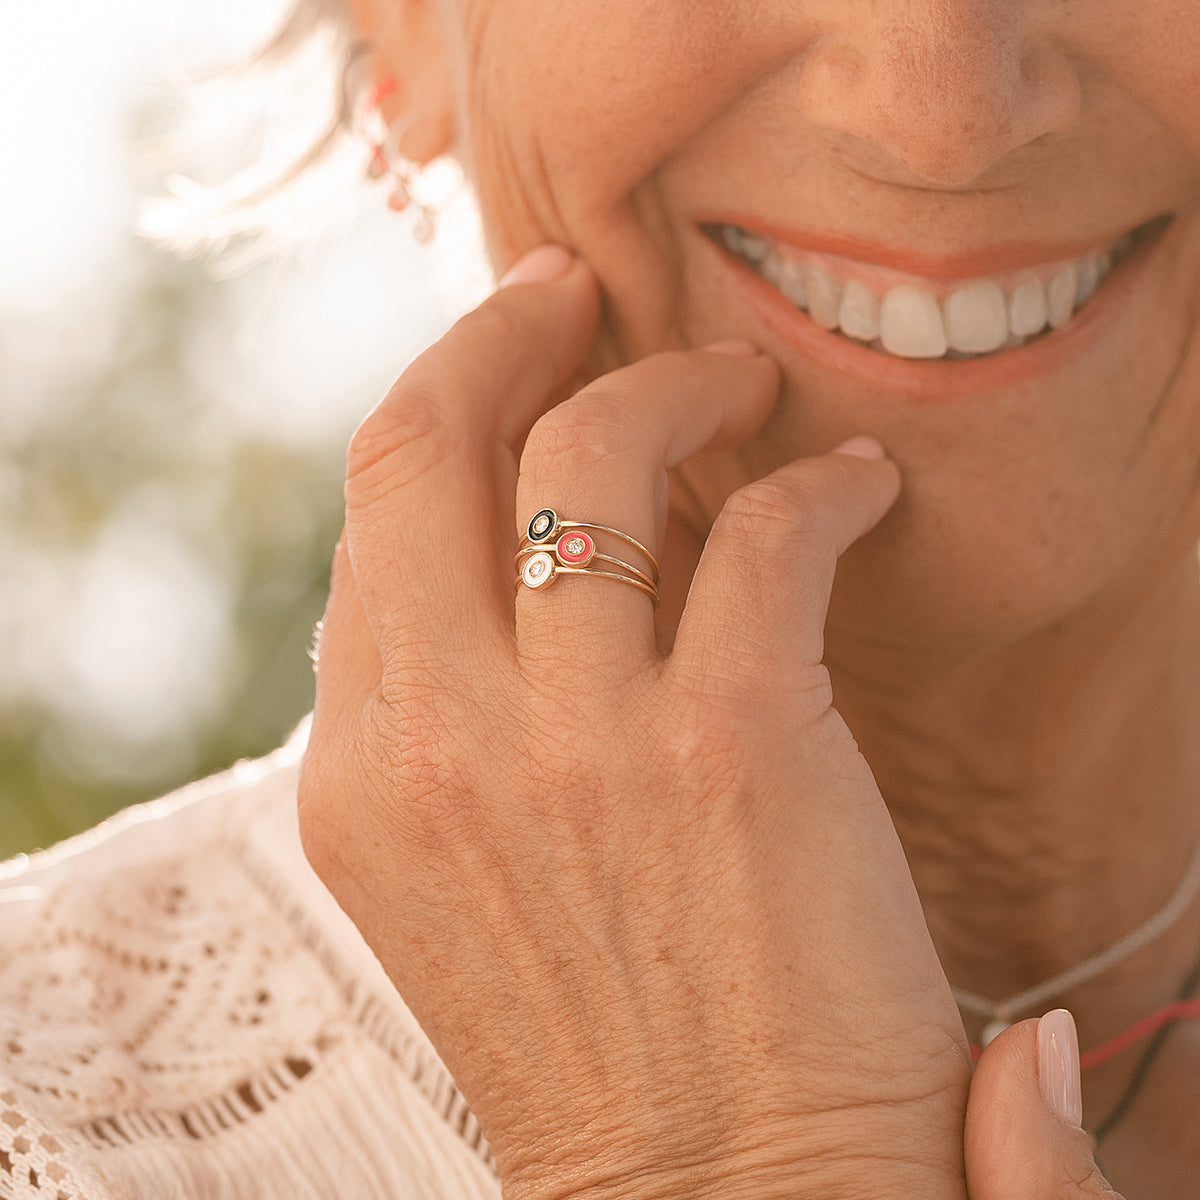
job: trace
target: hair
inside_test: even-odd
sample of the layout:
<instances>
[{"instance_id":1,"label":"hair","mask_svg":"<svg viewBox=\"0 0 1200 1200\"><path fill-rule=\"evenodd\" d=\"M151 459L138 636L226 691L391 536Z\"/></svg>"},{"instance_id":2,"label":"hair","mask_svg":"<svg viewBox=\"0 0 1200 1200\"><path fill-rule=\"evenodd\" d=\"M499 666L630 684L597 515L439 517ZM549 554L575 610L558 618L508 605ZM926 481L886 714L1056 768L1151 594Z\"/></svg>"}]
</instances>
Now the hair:
<instances>
[{"instance_id":1,"label":"hair","mask_svg":"<svg viewBox=\"0 0 1200 1200\"><path fill-rule=\"evenodd\" d=\"M172 85L176 104L169 133L142 143L142 158L161 180L161 192L141 202L138 231L156 244L186 258L203 258L214 275L231 276L279 253L303 250L352 219L370 192L364 185L368 150L357 130L370 83L368 47L357 42L343 0L296 0L273 36L246 60Z\"/></svg>"}]
</instances>

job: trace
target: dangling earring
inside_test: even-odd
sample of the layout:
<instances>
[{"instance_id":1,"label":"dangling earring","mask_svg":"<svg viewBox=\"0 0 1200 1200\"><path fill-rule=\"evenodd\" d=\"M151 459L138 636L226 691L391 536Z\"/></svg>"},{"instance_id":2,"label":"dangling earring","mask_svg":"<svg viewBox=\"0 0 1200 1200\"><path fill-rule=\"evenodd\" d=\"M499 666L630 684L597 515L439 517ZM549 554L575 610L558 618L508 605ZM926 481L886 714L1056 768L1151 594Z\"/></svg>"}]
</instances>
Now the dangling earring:
<instances>
[{"instance_id":1,"label":"dangling earring","mask_svg":"<svg viewBox=\"0 0 1200 1200\"><path fill-rule=\"evenodd\" d=\"M366 170L367 175L371 180L387 179L390 187L387 207L398 213L415 209L413 235L420 244L428 244L436 236L438 210L418 198L420 167L402 155L399 148L405 134L412 126L418 116L414 111L403 114L389 129L384 120L381 107L384 100L399 89L398 81L392 76L380 82L367 97L362 125L371 150Z\"/></svg>"}]
</instances>

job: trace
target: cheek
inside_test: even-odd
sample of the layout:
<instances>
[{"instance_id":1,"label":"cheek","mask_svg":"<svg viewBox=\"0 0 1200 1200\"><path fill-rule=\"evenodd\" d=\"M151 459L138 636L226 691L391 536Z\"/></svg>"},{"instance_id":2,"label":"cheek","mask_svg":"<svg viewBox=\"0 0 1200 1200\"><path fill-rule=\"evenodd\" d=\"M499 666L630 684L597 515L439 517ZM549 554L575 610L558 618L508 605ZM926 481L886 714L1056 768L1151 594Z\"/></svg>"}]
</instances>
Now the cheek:
<instances>
[{"instance_id":1,"label":"cheek","mask_svg":"<svg viewBox=\"0 0 1200 1200\"><path fill-rule=\"evenodd\" d=\"M1107 0L1091 20L1081 10L1077 23L1081 48L1103 63L1104 72L1125 92L1140 99L1144 106L1189 149L1192 159L1200 159L1200 106L1194 101L1200 94L1200 27L1195 0Z\"/></svg>"},{"instance_id":2,"label":"cheek","mask_svg":"<svg viewBox=\"0 0 1200 1200\"><path fill-rule=\"evenodd\" d=\"M724 26L704 10L728 10L731 6L697 6L693 0L606 0L466 0L457 40L461 139L483 216L486 241L493 261L503 268L535 244L551 240L575 249L594 269L607 300L605 321L587 371L590 376L684 342L677 314L683 292L675 212L660 192L658 170L721 110L723 91L738 89L736 78L722 88L718 69Z\"/></svg>"},{"instance_id":3,"label":"cheek","mask_svg":"<svg viewBox=\"0 0 1200 1200\"><path fill-rule=\"evenodd\" d=\"M717 117L755 69L751 49L731 54L731 24L740 19L731 5L699 5L692 0L508 0L504 3L465 0L459 35L462 118L472 171L492 244L500 255L547 237L566 240L592 258L604 261L594 244L623 219L660 166Z\"/></svg>"}]
</instances>

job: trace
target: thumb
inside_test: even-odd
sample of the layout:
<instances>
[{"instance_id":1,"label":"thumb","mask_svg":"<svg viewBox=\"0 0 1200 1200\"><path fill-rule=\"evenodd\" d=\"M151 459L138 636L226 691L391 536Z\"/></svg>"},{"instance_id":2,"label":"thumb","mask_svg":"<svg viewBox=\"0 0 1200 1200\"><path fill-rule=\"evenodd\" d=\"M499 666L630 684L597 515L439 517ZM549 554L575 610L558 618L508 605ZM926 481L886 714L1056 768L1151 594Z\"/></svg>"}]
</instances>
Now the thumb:
<instances>
[{"instance_id":1,"label":"thumb","mask_svg":"<svg viewBox=\"0 0 1200 1200\"><path fill-rule=\"evenodd\" d=\"M1078 1042L1073 1018L1066 1009L1058 1009L1037 1020L1027 1020L1005 1030L984 1049L971 1084L965 1126L965 1162L969 1195L974 1200L1120 1200L1094 1162L1090 1139L1081 1127L1082 1109Z\"/></svg>"}]
</instances>

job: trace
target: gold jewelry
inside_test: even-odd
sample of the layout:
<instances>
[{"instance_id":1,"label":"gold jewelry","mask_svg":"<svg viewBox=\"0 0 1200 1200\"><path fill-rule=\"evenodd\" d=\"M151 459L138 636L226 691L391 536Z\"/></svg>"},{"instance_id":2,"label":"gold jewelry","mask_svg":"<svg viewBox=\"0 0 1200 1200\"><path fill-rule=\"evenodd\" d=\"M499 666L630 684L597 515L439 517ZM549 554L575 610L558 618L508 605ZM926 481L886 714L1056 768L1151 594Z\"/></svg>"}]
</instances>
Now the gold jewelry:
<instances>
[{"instance_id":1,"label":"gold jewelry","mask_svg":"<svg viewBox=\"0 0 1200 1200\"><path fill-rule=\"evenodd\" d=\"M592 522L572 520L560 517L553 509L545 508L536 513L528 524L525 537L528 543L544 546L551 541L561 541L561 534L566 531L585 530L594 530L612 535L629 545L646 559L650 567L649 576L656 587L660 579L659 563L651 551L634 537L610 526Z\"/></svg>"},{"instance_id":2,"label":"gold jewelry","mask_svg":"<svg viewBox=\"0 0 1200 1200\"><path fill-rule=\"evenodd\" d=\"M522 565L522 559L527 556L545 552L552 553L559 567L582 566L602 562L620 568L630 576L644 583L647 587L655 588L655 581L643 571L622 559L596 550L589 555L582 540L588 536L582 533L574 534L568 532L563 534L553 548L548 551L541 545L524 543L516 553L515 561L519 570Z\"/></svg>"},{"instance_id":3,"label":"gold jewelry","mask_svg":"<svg viewBox=\"0 0 1200 1200\"><path fill-rule=\"evenodd\" d=\"M515 583L535 589L545 587L562 575L583 575L607 578L623 582L635 587L647 594L656 608L660 604L657 589L631 576L592 568L582 568L566 567L557 564L548 552L539 552L529 559Z\"/></svg>"},{"instance_id":4,"label":"gold jewelry","mask_svg":"<svg viewBox=\"0 0 1200 1200\"><path fill-rule=\"evenodd\" d=\"M559 575L589 575L612 579L631 585L649 596L656 608L659 602L658 588L659 568L654 555L635 538L611 527L591 522L562 520L552 509L543 509L536 514L527 527L527 533L515 555L518 574L514 584L536 589L550 586ZM621 558L599 551L594 538L585 530L594 530L614 536L630 545L647 559L651 574ZM603 562L617 570L604 570L593 564Z\"/></svg>"}]
</instances>

